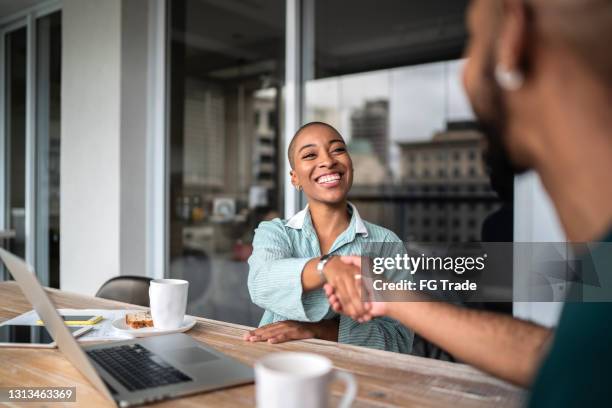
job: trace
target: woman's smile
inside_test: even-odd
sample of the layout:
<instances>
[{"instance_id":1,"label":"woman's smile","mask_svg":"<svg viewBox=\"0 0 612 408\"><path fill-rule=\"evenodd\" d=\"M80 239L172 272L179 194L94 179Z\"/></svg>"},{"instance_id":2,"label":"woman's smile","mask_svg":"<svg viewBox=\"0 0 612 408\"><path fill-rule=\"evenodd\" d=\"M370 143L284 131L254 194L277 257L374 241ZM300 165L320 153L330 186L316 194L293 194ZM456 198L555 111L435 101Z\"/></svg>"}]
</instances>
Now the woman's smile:
<instances>
[{"instance_id":1,"label":"woman's smile","mask_svg":"<svg viewBox=\"0 0 612 408\"><path fill-rule=\"evenodd\" d=\"M325 188L333 188L339 186L341 178L342 178L342 174L338 172L328 173L319 176L315 178L315 182L319 185Z\"/></svg>"}]
</instances>

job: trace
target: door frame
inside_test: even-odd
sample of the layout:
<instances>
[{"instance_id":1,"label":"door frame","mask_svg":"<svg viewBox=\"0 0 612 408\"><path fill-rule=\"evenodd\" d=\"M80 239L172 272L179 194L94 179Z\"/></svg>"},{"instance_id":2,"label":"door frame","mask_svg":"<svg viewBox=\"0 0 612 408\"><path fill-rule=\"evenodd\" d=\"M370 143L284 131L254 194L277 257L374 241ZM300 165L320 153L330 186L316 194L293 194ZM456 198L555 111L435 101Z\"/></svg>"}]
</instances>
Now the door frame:
<instances>
[{"instance_id":1,"label":"door frame","mask_svg":"<svg viewBox=\"0 0 612 408\"><path fill-rule=\"evenodd\" d=\"M61 0L49 0L32 7L26 8L14 14L0 18L0 123L6 124L6 62L5 47L7 35L21 28L26 28L26 122L25 127L26 149L25 158L26 164L25 185L25 259L28 264L35 267L38 278L44 286L49 286L49 274L48 267L44 267L46 261L38 258L36 244L36 176L37 172L36 153L36 33L37 19L61 10ZM0 167L0 229L5 229L9 225L8 202L8 190L11 183L8 179L7 164L10 159L7 154L9 141L6 132L8 126L0 126L0 161L5 164ZM0 281L7 278L4 269L0 267Z\"/></svg>"}]
</instances>

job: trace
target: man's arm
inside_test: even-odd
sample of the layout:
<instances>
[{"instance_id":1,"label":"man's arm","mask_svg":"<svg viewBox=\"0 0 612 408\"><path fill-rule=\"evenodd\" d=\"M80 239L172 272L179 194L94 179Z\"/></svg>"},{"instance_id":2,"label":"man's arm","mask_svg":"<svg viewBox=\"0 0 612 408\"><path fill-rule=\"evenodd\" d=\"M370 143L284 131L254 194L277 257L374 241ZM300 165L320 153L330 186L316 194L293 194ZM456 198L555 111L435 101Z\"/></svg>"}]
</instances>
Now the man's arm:
<instances>
[{"instance_id":1,"label":"man's arm","mask_svg":"<svg viewBox=\"0 0 612 408\"><path fill-rule=\"evenodd\" d=\"M450 304L435 302L387 302L383 308L386 315L399 321L423 337L442 348L461 361L521 386L530 386L540 362L546 350L552 331L532 323L496 313L462 308Z\"/></svg>"},{"instance_id":2,"label":"man's arm","mask_svg":"<svg viewBox=\"0 0 612 408\"><path fill-rule=\"evenodd\" d=\"M367 314L361 317L366 320L376 316L388 316L398 321L431 342L444 349L458 359L501 378L522 386L529 386L545 353L552 333L550 329L526 321L495 313L463 308L440 302L417 301L410 302L374 302L366 303ZM343 313L342 303L331 286L325 285L325 291L334 310ZM360 268L361 257L340 257L343 262Z\"/></svg>"}]
</instances>

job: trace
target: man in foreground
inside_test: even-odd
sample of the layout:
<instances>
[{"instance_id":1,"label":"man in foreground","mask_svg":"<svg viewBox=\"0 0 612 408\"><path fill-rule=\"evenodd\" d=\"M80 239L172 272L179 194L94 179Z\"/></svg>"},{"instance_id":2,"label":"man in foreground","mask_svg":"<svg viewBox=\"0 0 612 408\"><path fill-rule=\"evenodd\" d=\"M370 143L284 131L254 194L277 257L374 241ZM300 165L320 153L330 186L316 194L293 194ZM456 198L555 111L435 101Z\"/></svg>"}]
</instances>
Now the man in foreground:
<instances>
[{"instance_id":1,"label":"man in foreground","mask_svg":"<svg viewBox=\"0 0 612 408\"><path fill-rule=\"evenodd\" d=\"M573 242L612 241L612 114L612 54L608 50L612 35L612 1L601 0L473 0L467 13L470 38L464 75L464 84L474 110L486 131L490 149L499 155L498 160L507 160L517 173L530 169L537 171L557 210L568 240ZM539 407L582 406L612 406L609 370L612 364L612 303L566 304L555 332L531 323L492 313L459 308L449 304L428 302L366 303L367 314L351 317L362 320L384 315L397 320L461 360L517 384L531 387L530 405ZM325 289L335 311L342 311L342 304L330 285ZM354 264L357 275L360 258L346 257L344 261Z\"/></svg>"}]
</instances>

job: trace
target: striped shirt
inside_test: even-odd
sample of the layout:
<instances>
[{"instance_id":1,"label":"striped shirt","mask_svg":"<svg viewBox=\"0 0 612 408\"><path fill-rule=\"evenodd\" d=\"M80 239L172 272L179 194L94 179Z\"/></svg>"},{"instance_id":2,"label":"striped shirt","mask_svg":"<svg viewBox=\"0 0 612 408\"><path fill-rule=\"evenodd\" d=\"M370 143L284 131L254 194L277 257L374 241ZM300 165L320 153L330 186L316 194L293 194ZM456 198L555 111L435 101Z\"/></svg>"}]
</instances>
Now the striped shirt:
<instances>
[{"instance_id":1,"label":"striped shirt","mask_svg":"<svg viewBox=\"0 0 612 408\"><path fill-rule=\"evenodd\" d=\"M303 269L309 260L322 256L318 237L313 226L308 205L307 207L288 220L277 219L261 222L255 232L252 255L249 259L249 269L248 286L252 301L266 310L259 325L261 326L280 321L289 320L313 322L334 318L338 316L331 308L322 289L303 292L301 277ZM340 315L338 342L403 353L410 353L412 347L413 333L398 322L387 317L379 317L361 324L344 315ZM346 230L337 237L328 253L336 255L361 255L363 244L370 243L402 242L394 233L380 226L363 221L355 207L349 203L350 223ZM395 254L381 254L381 256L395 256Z\"/></svg>"}]
</instances>

